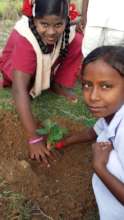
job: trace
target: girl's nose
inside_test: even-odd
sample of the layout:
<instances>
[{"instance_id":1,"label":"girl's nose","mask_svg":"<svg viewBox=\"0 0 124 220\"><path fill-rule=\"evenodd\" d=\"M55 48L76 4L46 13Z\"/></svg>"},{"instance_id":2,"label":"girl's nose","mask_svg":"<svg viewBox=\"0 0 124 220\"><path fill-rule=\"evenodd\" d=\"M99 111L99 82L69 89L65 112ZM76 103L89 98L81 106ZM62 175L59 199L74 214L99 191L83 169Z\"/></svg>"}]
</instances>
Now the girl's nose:
<instances>
[{"instance_id":1,"label":"girl's nose","mask_svg":"<svg viewBox=\"0 0 124 220\"><path fill-rule=\"evenodd\" d=\"M51 26L51 28L50 26L47 30L47 34L52 35L56 33L56 32L55 28Z\"/></svg>"},{"instance_id":2,"label":"girl's nose","mask_svg":"<svg viewBox=\"0 0 124 220\"><path fill-rule=\"evenodd\" d=\"M100 99L99 94L99 92L97 88L95 88L97 87L93 88L90 95L90 99L93 101L98 101Z\"/></svg>"}]
</instances>

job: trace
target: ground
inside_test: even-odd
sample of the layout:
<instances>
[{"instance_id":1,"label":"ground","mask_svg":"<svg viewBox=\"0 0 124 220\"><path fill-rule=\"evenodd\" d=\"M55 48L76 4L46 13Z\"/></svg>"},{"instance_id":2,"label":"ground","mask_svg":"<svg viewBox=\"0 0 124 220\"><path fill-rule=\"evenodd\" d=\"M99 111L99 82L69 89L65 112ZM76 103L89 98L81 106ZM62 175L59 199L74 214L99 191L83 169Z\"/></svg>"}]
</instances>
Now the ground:
<instances>
[{"instance_id":1,"label":"ground","mask_svg":"<svg viewBox=\"0 0 124 220\"><path fill-rule=\"evenodd\" d=\"M49 168L42 167L35 161L31 161L28 157L27 145L24 133L17 115L15 112L1 110L0 113L0 177L1 175L0 184L0 220L24 220L31 219L35 220L38 219L45 220L49 219L54 220L97 220L97 214L95 201L91 185L92 168L91 159L91 143L87 144L79 144L70 146L59 153L57 160L51 163L51 167ZM72 133L83 128L82 124L76 123L71 120L60 117L52 119L52 120L56 121L63 126L68 128ZM23 205L23 213L27 206L27 217L21 215L21 210L19 205L17 205L19 198ZM10 200L16 200L15 205L10 205ZM21 193L25 197L21 201ZM28 207L31 210L28 212Z\"/></svg>"}]
</instances>

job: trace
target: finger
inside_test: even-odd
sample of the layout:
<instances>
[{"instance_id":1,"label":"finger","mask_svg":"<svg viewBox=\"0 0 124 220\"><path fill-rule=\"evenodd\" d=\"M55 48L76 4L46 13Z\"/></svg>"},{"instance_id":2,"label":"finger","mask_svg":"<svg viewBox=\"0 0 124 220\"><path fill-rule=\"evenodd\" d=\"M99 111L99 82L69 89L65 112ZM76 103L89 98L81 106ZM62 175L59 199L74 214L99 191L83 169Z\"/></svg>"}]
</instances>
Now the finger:
<instances>
[{"instance_id":1,"label":"finger","mask_svg":"<svg viewBox=\"0 0 124 220\"><path fill-rule=\"evenodd\" d=\"M47 143L47 149L50 150L51 150L51 144L49 143Z\"/></svg>"},{"instance_id":2,"label":"finger","mask_svg":"<svg viewBox=\"0 0 124 220\"><path fill-rule=\"evenodd\" d=\"M51 159L55 159L53 158L56 157L56 148L52 148L54 147L49 143L47 143L47 148L49 152L46 152L47 156L51 158Z\"/></svg>"},{"instance_id":3,"label":"finger","mask_svg":"<svg viewBox=\"0 0 124 220\"><path fill-rule=\"evenodd\" d=\"M40 156L40 161L42 161L45 166L50 167L50 165L48 161L46 156L44 155L42 156Z\"/></svg>"},{"instance_id":4,"label":"finger","mask_svg":"<svg viewBox=\"0 0 124 220\"><path fill-rule=\"evenodd\" d=\"M59 150L55 149L56 150L52 153L55 155L55 158L60 159L64 153L63 150L64 149Z\"/></svg>"},{"instance_id":5,"label":"finger","mask_svg":"<svg viewBox=\"0 0 124 220\"><path fill-rule=\"evenodd\" d=\"M112 144L111 141L107 141L103 142L100 142L98 143L105 144L111 145Z\"/></svg>"},{"instance_id":6,"label":"finger","mask_svg":"<svg viewBox=\"0 0 124 220\"><path fill-rule=\"evenodd\" d=\"M111 145L112 143L109 141L105 141L107 142L103 142L103 144L107 145Z\"/></svg>"},{"instance_id":7,"label":"finger","mask_svg":"<svg viewBox=\"0 0 124 220\"><path fill-rule=\"evenodd\" d=\"M53 161L56 162L58 158L57 153L55 148L54 150L52 150L49 158Z\"/></svg>"},{"instance_id":8,"label":"finger","mask_svg":"<svg viewBox=\"0 0 124 220\"><path fill-rule=\"evenodd\" d=\"M30 159L32 160L36 160L36 158L34 154L29 154Z\"/></svg>"},{"instance_id":9,"label":"finger","mask_svg":"<svg viewBox=\"0 0 124 220\"><path fill-rule=\"evenodd\" d=\"M46 150L45 148L45 153L48 158L53 161L56 161L58 158L58 154L57 156L58 153L56 149L54 148L49 149L51 150Z\"/></svg>"},{"instance_id":10,"label":"finger","mask_svg":"<svg viewBox=\"0 0 124 220\"><path fill-rule=\"evenodd\" d=\"M55 158L55 156L52 151L45 149L45 153L47 156L48 157L52 160L56 159Z\"/></svg>"},{"instance_id":11,"label":"finger","mask_svg":"<svg viewBox=\"0 0 124 220\"><path fill-rule=\"evenodd\" d=\"M106 142L98 142L98 144L102 146L105 145Z\"/></svg>"},{"instance_id":12,"label":"finger","mask_svg":"<svg viewBox=\"0 0 124 220\"><path fill-rule=\"evenodd\" d=\"M97 146L101 148L102 147L107 146L111 146L106 142L99 142Z\"/></svg>"}]
</instances>

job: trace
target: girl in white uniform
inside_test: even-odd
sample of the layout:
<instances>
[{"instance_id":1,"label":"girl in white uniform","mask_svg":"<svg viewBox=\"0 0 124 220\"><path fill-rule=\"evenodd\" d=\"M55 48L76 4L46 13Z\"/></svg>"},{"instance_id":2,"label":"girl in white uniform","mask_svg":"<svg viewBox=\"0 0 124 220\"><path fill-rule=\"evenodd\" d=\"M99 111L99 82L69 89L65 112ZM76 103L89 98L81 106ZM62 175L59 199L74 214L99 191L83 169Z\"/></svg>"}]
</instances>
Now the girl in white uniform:
<instances>
[{"instance_id":1,"label":"girl in white uniform","mask_svg":"<svg viewBox=\"0 0 124 220\"><path fill-rule=\"evenodd\" d=\"M88 108L91 112L93 116L97 118L98 120L93 128L86 128L81 132L74 135L66 138L61 142L63 146L70 145L74 143L90 141L96 142L92 145L93 155L93 161L92 161L94 170L93 181L93 187L95 195L99 210L100 220L124 220L124 47L118 46L102 46L92 51L84 60L82 74L83 96L85 101Z\"/></svg>"}]
</instances>

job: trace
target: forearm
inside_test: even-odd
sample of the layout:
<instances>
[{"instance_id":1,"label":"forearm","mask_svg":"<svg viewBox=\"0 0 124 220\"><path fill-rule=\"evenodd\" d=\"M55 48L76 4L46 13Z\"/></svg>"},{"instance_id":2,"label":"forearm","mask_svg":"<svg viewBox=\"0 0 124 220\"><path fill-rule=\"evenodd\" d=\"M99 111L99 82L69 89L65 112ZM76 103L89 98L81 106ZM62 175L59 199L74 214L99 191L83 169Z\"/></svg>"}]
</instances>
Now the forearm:
<instances>
[{"instance_id":1,"label":"forearm","mask_svg":"<svg viewBox=\"0 0 124 220\"><path fill-rule=\"evenodd\" d=\"M27 138L35 137L37 136L36 132L37 126L31 110L31 105L29 96L27 92L28 91L24 91L20 93L19 91L13 90L13 94L15 101L17 111L19 115L20 119L25 131Z\"/></svg>"},{"instance_id":2,"label":"forearm","mask_svg":"<svg viewBox=\"0 0 124 220\"><path fill-rule=\"evenodd\" d=\"M123 183L109 172L105 166L100 167L99 165L95 170L95 171L100 178L106 186L111 192L120 202L123 206L124 204L124 183Z\"/></svg>"},{"instance_id":3,"label":"forearm","mask_svg":"<svg viewBox=\"0 0 124 220\"><path fill-rule=\"evenodd\" d=\"M86 16L87 15L87 11L89 2L89 0L83 0L82 7L82 16Z\"/></svg>"},{"instance_id":4,"label":"forearm","mask_svg":"<svg viewBox=\"0 0 124 220\"><path fill-rule=\"evenodd\" d=\"M77 31L81 32L80 31L82 32L84 29L86 25L87 21L87 13L89 0L83 0L82 6L81 17L79 24L79 26L77 26Z\"/></svg>"},{"instance_id":5,"label":"forearm","mask_svg":"<svg viewBox=\"0 0 124 220\"><path fill-rule=\"evenodd\" d=\"M29 94L29 89L31 77L30 75L19 71L15 71L13 74L13 79L12 88L13 96L15 100L16 108L19 115L20 119L22 123L28 140L29 140L28 145L29 154L31 159L35 159L42 162L47 166L49 166L49 161L48 163L47 157L51 157L51 153L47 150L41 136L39 139L39 135L36 134L37 124L34 118L31 110L31 106Z\"/></svg>"},{"instance_id":6,"label":"forearm","mask_svg":"<svg viewBox=\"0 0 124 220\"><path fill-rule=\"evenodd\" d=\"M83 131L75 133L75 134L68 137L64 139L65 146L68 145L74 144L77 143L92 141L96 140L96 134L93 129L94 128L85 128Z\"/></svg>"}]
</instances>

